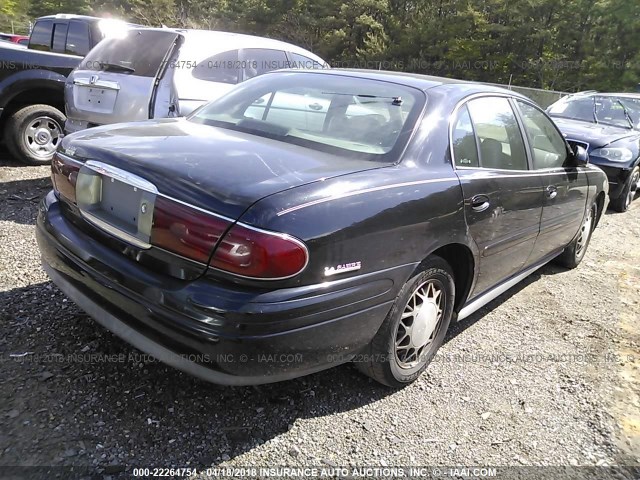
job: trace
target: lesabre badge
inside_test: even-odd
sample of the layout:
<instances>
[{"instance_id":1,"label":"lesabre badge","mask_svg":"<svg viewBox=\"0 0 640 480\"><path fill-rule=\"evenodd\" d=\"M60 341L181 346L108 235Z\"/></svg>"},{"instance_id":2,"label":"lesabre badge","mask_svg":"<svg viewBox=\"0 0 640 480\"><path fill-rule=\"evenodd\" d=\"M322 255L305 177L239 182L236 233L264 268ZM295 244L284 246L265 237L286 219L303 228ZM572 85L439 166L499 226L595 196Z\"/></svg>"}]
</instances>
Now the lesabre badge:
<instances>
[{"instance_id":1,"label":"lesabre badge","mask_svg":"<svg viewBox=\"0 0 640 480\"><path fill-rule=\"evenodd\" d=\"M324 276L330 276L338 274L343 273L359 270L361 267L361 261L354 262L346 263L331 267L325 267L324 272Z\"/></svg>"}]
</instances>

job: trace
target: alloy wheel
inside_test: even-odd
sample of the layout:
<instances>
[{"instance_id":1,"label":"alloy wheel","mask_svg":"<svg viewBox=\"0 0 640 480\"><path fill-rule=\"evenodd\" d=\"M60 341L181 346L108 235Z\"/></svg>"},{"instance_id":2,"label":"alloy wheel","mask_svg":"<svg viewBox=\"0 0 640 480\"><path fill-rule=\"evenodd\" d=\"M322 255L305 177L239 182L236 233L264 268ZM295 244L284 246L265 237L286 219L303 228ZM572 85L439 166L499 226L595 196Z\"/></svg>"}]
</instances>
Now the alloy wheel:
<instances>
[{"instance_id":1,"label":"alloy wheel","mask_svg":"<svg viewBox=\"0 0 640 480\"><path fill-rule=\"evenodd\" d=\"M446 294L442 285L438 281L431 279L419 285L410 296L399 321L395 337L395 354L398 365L405 369L413 368L421 363L423 354L432 343L438 331L439 326L442 320Z\"/></svg>"},{"instance_id":2,"label":"alloy wheel","mask_svg":"<svg viewBox=\"0 0 640 480\"><path fill-rule=\"evenodd\" d=\"M575 250L575 254L576 258L580 258L585 252L586 246L590 236L592 228L593 218L592 209L590 208L587 212L580 231L579 236L577 240Z\"/></svg>"},{"instance_id":3,"label":"alloy wheel","mask_svg":"<svg viewBox=\"0 0 640 480\"><path fill-rule=\"evenodd\" d=\"M28 149L32 152L34 156L41 158L46 158L51 156L55 151L62 136L62 129L58 122L47 116L40 116L31 121L26 128L24 132L24 142Z\"/></svg>"}]
</instances>

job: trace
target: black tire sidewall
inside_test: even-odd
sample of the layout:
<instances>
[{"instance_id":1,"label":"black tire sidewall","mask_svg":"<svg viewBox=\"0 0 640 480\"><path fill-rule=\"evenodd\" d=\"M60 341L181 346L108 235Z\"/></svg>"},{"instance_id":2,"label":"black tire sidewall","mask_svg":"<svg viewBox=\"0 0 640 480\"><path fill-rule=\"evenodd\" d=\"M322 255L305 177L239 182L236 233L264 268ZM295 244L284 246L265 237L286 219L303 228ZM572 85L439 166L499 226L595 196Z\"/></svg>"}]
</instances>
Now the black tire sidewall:
<instances>
[{"instance_id":1,"label":"black tire sidewall","mask_svg":"<svg viewBox=\"0 0 640 480\"><path fill-rule=\"evenodd\" d=\"M576 237L565 251L559 258L561 264L568 268L575 268L581 263L585 256L590 243L593 232L595 228L595 224L597 220L598 208L596 203L593 203L590 208L592 219L592 225L582 251L579 257L577 256L576 252L578 241L580 237L580 231L576 236ZM581 224L581 229L583 224Z\"/></svg>"},{"instance_id":2,"label":"black tire sidewall","mask_svg":"<svg viewBox=\"0 0 640 480\"><path fill-rule=\"evenodd\" d=\"M579 256L576 254L576 250L579 237L575 239L573 249L574 260L577 266L584 258L588 249L595 226L596 221L598 212L597 211L597 205L594 203L590 208L590 212L592 217L591 221L592 221L589 232Z\"/></svg>"}]
</instances>

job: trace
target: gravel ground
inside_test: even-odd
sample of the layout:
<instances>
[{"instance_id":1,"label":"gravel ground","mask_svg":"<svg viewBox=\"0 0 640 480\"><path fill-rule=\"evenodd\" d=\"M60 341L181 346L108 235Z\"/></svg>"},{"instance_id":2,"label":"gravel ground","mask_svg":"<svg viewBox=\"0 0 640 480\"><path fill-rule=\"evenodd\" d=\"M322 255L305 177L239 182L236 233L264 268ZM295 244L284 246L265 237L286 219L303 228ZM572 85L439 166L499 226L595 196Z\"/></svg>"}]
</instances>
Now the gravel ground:
<instances>
[{"instance_id":1,"label":"gravel ground","mask_svg":"<svg viewBox=\"0 0 640 480\"><path fill-rule=\"evenodd\" d=\"M84 465L113 476L130 472L130 467L290 465L305 466L479 465L496 466L529 465L640 465L640 340L637 327L640 309L640 200L624 215L608 213L595 233L583 265L570 272L554 266L545 267L470 318L453 327L435 362L416 383L398 392L384 388L366 378L348 365L296 380L262 387L223 388L207 384L149 359L95 323L60 293L41 270L34 232L37 203L50 187L48 167L22 167L0 153L0 292L0 465ZM121 354L127 361L113 361Z\"/></svg>"}]
</instances>

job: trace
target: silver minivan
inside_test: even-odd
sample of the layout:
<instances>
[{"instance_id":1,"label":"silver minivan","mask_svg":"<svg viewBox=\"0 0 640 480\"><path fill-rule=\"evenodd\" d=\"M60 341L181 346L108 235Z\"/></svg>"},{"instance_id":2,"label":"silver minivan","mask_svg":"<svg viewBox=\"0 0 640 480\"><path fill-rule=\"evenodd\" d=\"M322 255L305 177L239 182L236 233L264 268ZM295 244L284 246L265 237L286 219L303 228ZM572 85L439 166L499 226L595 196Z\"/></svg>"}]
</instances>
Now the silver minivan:
<instances>
[{"instance_id":1,"label":"silver minivan","mask_svg":"<svg viewBox=\"0 0 640 480\"><path fill-rule=\"evenodd\" d=\"M68 78L65 87L65 103L67 119L64 130L68 133L99 125L187 115L202 104L221 97L236 84L253 77L272 70L284 68L328 68L327 63L315 54L291 44L266 38L225 32L160 28L131 28L115 38L106 39L93 48Z\"/></svg>"}]
</instances>

